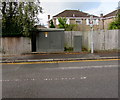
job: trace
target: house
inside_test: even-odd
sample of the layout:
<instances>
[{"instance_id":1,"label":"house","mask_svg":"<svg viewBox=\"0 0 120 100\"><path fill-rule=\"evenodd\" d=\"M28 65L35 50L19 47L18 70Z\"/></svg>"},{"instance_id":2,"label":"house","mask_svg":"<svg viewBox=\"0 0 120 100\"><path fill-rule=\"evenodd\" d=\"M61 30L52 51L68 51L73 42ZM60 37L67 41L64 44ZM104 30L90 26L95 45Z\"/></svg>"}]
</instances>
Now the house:
<instances>
[{"instance_id":1,"label":"house","mask_svg":"<svg viewBox=\"0 0 120 100\"><path fill-rule=\"evenodd\" d=\"M60 17L68 19L67 20L67 24L77 24L76 28L77 26L77 31L90 31L91 30L90 25L90 17L91 15L87 13L77 10L64 10L64 11L54 16L53 17L53 21L55 26L58 27L59 22L58 21L59 16ZM92 15L93 17L93 24L94 30L98 30L99 29L100 19L98 16Z\"/></svg>"},{"instance_id":2,"label":"house","mask_svg":"<svg viewBox=\"0 0 120 100\"><path fill-rule=\"evenodd\" d=\"M107 30L109 26L109 24L115 20L117 14L117 10L113 11L103 16L103 14L101 14L101 22L100 29L104 29Z\"/></svg>"}]
</instances>

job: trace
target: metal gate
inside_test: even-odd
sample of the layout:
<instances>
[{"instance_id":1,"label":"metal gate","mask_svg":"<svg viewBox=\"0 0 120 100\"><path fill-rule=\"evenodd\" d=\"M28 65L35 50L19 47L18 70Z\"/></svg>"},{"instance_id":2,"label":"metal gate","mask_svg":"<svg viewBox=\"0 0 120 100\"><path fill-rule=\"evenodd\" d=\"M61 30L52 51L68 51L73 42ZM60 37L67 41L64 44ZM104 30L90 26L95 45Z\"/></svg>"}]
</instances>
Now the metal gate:
<instances>
[{"instance_id":1,"label":"metal gate","mask_svg":"<svg viewBox=\"0 0 120 100\"><path fill-rule=\"evenodd\" d=\"M79 52L82 51L82 36L74 36L74 50L75 52Z\"/></svg>"}]
</instances>

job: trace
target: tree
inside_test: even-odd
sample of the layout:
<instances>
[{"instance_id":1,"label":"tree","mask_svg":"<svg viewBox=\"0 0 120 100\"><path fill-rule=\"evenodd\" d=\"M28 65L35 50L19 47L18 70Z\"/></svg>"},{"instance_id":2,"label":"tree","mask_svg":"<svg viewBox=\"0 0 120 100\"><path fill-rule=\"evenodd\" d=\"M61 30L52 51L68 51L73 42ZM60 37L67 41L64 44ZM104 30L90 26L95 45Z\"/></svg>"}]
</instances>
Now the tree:
<instances>
[{"instance_id":1,"label":"tree","mask_svg":"<svg viewBox=\"0 0 120 100\"><path fill-rule=\"evenodd\" d=\"M59 24L59 26L58 24L59 28L64 28L66 32L67 31L76 31L77 29L77 24L67 24L67 19L65 18L58 18Z\"/></svg>"},{"instance_id":2,"label":"tree","mask_svg":"<svg viewBox=\"0 0 120 100\"><path fill-rule=\"evenodd\" d=\"M40 2L38 1L36 2L2 2L2 6L1 10L2 14L2 35L10 35L10 36L14 34L15 35L20 36L18 35L29 36L31 35L31 31L33 30L35 25L37 22L38 20L39 22L37 15L42 12L42 8L39 6Z\"/></svg>"},{"instance_id":3,"label":"tree","mask_svg":"<svg viewBox=\"0 0 120 100\"><path fill-rule=\"evenodd\" d=\"M59 23L58 27L59 25L59 28L64 28L66 31L66 29L68 25L66 22L67 22L67 19L65 18L60 18L62 17L58 18Z\"/></svg>"},{"instance_id":4,"label":"tree","mask_svg":"<svg viewBox=\"0 0 120 100\"><path fill-rule=\"evenodd\" d=\"M52 19L51 21L50 19L50 28L55 28L55 26Z\"/></svg>"}]
</instances>

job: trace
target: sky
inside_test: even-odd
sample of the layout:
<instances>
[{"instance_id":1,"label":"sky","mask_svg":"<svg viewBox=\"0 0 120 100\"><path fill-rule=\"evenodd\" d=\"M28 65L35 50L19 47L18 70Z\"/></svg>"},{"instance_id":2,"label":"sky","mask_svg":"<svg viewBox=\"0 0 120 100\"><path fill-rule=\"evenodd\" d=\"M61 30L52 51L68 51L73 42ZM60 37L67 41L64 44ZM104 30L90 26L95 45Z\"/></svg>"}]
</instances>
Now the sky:
<instances>
[{"instance_id":1,"label":"sky","mask_svg":"<svg viewBox=\"0 0 120 100\"><path fill-rule=\"evenodd\" d=\"M91 14L95 15L100 16L101 13L105 14L104 15L109 13L117 9L119 0L50 0L52 1L48 0L42 0L39 2L41 2L40 6L43 8L43 12L41 15L40 13L38 17L39 19L41 24L47 26L48 16L49 14L51 17L52 20L52 17L65 10L78 10Z\"/></svg>"}]
</instances>

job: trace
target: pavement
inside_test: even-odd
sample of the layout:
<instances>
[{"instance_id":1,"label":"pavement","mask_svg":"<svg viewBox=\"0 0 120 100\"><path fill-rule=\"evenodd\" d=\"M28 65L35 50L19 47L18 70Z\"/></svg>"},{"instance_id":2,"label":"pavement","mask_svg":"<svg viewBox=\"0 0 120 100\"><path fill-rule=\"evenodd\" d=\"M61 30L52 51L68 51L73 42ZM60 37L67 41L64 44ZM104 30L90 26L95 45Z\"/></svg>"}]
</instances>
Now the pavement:
<instances>
[{"instance_id":1,"label":"pavement","mask_svg":"<svg viewBox=\"0 0 120 100\"><path fill-rule=\"evenodd\" d=\"M68 61L83 60L93 60L98 59L96 60L103 59L118 59L119 57L120 52L99 52L91 54L92 53L86 52L70 52L54 53L43 53L37 52L34 52L25 54L17 55L3 55L2 54L0 63L15 63L30 62L45 62L60 61Z\"/></svg>"}]
</instances>

